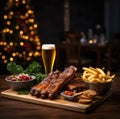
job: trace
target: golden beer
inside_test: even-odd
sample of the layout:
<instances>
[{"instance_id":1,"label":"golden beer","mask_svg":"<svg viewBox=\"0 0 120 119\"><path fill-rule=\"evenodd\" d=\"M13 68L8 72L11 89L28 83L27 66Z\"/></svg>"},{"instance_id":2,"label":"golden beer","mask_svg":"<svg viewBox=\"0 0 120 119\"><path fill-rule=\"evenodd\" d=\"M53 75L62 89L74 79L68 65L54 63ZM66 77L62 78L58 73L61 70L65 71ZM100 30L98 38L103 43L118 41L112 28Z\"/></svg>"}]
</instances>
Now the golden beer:
<instances>
[{"instance_id":1,"label":"golden beer","mask_svg":"<svg viewBox=\"0 0 120 119\"><path fill-rule=\"evenodd\" d=\"M46 74L49 74L53 69L54 64L56 55L56 51L55 44L43 44L42 47L42 57L45 70Z\"/></svg>"}]
</instances>

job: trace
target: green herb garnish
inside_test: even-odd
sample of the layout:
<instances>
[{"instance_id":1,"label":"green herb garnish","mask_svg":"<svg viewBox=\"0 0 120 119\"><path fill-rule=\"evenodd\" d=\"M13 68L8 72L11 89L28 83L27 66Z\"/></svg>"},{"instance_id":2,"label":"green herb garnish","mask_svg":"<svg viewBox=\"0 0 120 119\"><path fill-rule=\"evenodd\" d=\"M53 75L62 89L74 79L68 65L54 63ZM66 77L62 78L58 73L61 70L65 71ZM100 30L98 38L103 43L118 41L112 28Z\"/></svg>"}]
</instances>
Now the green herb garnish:
<instances>
[{"instance_id":1,"label":"green herb garnish","mask_svg":"<svg viewBox=\"0 0 120 119\"><path fill-rule=\"evenodd\" d=\"M38 83L42 81L42 79L46 77L47 75L46 74L42 74L41 71L41 66L38 62L34 61L25 69L20 65L18 65L14 62L11 62L7 64L7 69L10 73L15 74L26 73L24 74L34 75L36 78L36 83Z\"/></svg>"},{"instance_id":2,"label":"green herb garnish","mask_svg":"<svg viewBox=\"0 0 120 119\"><path fill-rule=\"evenodd\" d=\"M23 71L23 67L21 65L17 65L15 62L11 62L7 64L7 69L10 73L17 74L24 72Z\"/></svg>"},{"instance_id":3,"label":"green herb garnish","mask_svg":"<svg viewBox=\"0 0 120 119\"><path fill-rule=\"evenodd\" d=\"M24 71L24 73L32 75L33 74L35 74L41 71L41 65L37 62L35 61L31 63Z\"/></svg>"},{"instance_id":4,"label":"green herb garnish","mask_svg":"<svg viewBox=\"0 0 120 119\"><path fill-rule=\"evenodd\" d=\"M38 73L36 75L36 79L37 83L41 82L42 80L43 79L48 76L46 74Z\"/></svg>"}]
</instances>

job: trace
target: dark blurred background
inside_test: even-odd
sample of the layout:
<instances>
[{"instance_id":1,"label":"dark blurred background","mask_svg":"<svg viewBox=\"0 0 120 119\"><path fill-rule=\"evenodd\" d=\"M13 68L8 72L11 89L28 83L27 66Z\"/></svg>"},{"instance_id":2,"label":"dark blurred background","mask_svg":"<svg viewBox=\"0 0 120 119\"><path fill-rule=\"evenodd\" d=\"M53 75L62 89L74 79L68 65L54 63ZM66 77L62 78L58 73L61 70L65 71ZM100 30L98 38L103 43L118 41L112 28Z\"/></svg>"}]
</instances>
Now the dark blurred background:
<instances>
[{"instance_id":1,"label":"dark blurred background","mask_svg":"<svg viewBox=\"0 0 120 119\"><path fill-rule=\"evenodd\" d=\"M114 39L114 34L117 34L117 39L119 39L120 27L120 0L74 0L69 0L70 10L70 31L79 32L77 33L84 32L87 36L88 30L89 28L93 29L93 33L94 32L97 24L101 25L102 28L106 38L109 41ZM41 41L41 43L57 43L63 40L64 26L64 4L65 0L31 0L31 4L34 8L36 18L38 25L39 26L38 31ZM5 4L6 0L0 0L0 13L2 16L3 12L3 8ZM0 17L0 26L2 26L2 21ZM117 45L116 49L118 47Z\"/></svg>"},{"instance_id":2,"label":"dark blurred background","mask_svg":"<svg viewBox=\"0 0 120 119\"><path fill-rule=\"evenodd\" d=\"M90 0L92 1L86 0L69 0L70 6L70 31L83 32L84 32L87 34L89 28L95 29L96 24L100 24L104 29L105 34L109 37L110 33L115 32L120 32L120 8L120 1L118 0ZM31 0L33 5L35 9L35 13L39 24L39 32L41 39L42 42L56 42L60 40L62 40L60 36L62 35L64 28L63 20L64 10L64 0Z\"/></svg>"},{"instance_id":3,"label":"dark blurred background","mask_svg":"<svg viewBox=\"0 0 120 119\"><path fill-rule=\"evenodd\" d=\"M97 24L99 24L103 27L106 34L108 36L113 32L120 32L120 8L120 1L118 0L90 0L92 1L86 0L69 0L70 8L70 30L73 31L79 32L83 32L87 33L89 28L90 28L94 29ZM61 40L60 38L61 35L64 31L63 17L64 13L64 0L31 0L31 4L34 8L35 13L36 17L39 27L39 34L42 42L57 42ZM4 13L2 11L6 1L8 0L0 0L0 14ZM2 22L0 22L0 25L2 25ZM0 19L1 21L1 17Z\"/></svg>"}]
</instances>

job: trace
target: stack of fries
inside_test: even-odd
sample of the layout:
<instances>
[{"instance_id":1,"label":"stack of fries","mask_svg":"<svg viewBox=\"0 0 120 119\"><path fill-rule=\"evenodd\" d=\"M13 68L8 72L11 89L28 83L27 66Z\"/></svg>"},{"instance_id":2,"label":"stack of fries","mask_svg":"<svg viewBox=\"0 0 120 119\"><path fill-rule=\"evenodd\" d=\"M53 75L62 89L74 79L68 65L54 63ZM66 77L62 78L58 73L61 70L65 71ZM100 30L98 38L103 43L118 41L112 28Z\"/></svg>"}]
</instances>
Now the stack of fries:
<instances>
[{"instance_id":1,"label":"stack of fries","mask_svg":"<svg viewBox=\"0 0 120 119\"><path fill-rule=\"evenodd\" d=\"M91 67L88 68L84 67L83 68L84 71L82 76L83 80L88 81L86 82L90 82L93 83L91 82L96 83L102 83L111 82L115 76L116 75L111 75L109 70L108 72L107 70L107 73L103 72L105 71L99 68L95 68Z\"/></svg>"}]
</instances>

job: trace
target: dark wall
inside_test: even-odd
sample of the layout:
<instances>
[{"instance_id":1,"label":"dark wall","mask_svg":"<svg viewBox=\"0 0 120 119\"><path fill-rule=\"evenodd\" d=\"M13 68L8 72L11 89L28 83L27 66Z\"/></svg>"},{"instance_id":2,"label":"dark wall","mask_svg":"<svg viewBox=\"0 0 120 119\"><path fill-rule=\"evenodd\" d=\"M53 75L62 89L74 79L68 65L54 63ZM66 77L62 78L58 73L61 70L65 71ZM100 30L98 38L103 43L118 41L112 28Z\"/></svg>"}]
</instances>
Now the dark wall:
<instances>
[{"instance_id":1,"label":"dark wall","mask_svg":"<svg viewBox=\"0 0 120 119\"><path fill-rule=\"evenodd\" d=\"M64 14L63 9L63 0L32 0L32 3L35 9L35 12L38 24L39 24L39 33L42 43L53 43L58 41L61 33L63 30L63 12Z\"/></svg>"},{"instance_id":2,"label":"dark wall","mask_svg":"<svg viewBox=\"0 0 120 119\"><path fill-rule=\"evenodd\" d=\"M106 30L107 32L106 33L108 37L109 37L111 33L114 33L119 32L120 34L120 0L105 0L105 11L104 9L105 17L104 15L105 21L104 20L105 24Z\"/></svg>"},{"instance_id":3,"label":"dark wall","mask_svg":"<svg viewBox=\"0 0 120 119\"><path fill-rule=\"evenodd\" d=\"M61 40L61 36L64 30L63 22L64 8L64 0L32 0L32 3L35 9L35 13L39 24L39 32L42 43L51 42L56 42ZM87 33L89 27L94 29L96 24L101 24L103 27L104 23L104 0L91 0L93 1L85 0L70 0L70 29L71 31L82 32L82 31Z\"/></svg>"},{"instance_id":4,"label":"dark wall","mask_svg":"<svg viewBox=\"0 0 120 119\"><path fill-rule=\"evenodd\" d=\"M100 25L104 26L104 0L90 0L92 1L86 0L70 0L70 10L71 26L71 30L75 31L75 30L80 32L82 31L87 33L88 29L89 28L90 28L94 29L96 24L102 24Z\"/></svg>"},{"instance_id":5,"label":"dark wall","mask_svg":"<svg viewBox=\"0 0 120 119\"><path fill-rule=\"evenodd\" d=\"M120 8L120 0L76 0L69 0L70 2L70 30L73 31L82 32L82 31L86 33L87 36L87 34L88 28L92 28L94 29L96 24L101 24L105 29L107 33L108 36L110 32L120 32ZM39 27L39 35L41 39L42 43L46 43L50 42L50 43L59 41L61 40L61 36L64 30L63 22L64 8L64 0L31 0L31 2L35 10L36 19L38 23ZM4 3L8 0L0 0L0 15L4 12L2 12L4 5ZM0 17L0 27L2 26L2 22L1 18L3 17Z\"/></svg>"}]
</instances>

